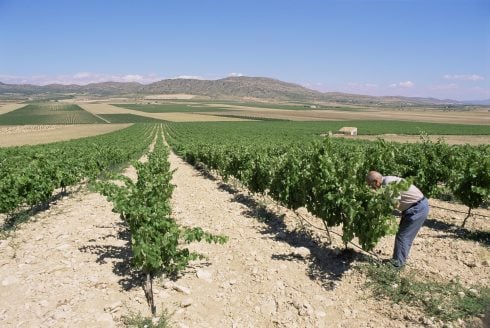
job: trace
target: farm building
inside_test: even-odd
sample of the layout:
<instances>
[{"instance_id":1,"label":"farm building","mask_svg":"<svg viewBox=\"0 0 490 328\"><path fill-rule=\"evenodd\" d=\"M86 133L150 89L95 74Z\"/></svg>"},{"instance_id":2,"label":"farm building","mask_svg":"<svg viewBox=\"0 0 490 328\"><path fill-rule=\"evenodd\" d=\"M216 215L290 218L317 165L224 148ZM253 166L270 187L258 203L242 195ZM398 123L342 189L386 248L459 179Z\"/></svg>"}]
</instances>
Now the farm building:
<instances>
[{"instance_id":1,"label":"farm building","mask_svg":"<svg viewBox=\"0 0 490 328\"><path fill-rule=\"evenodd\" d=\"M343 127L338 131L342 134L352 136L356 136L357 134L357 128L355 127Z\"/></svg>"}]
</instances>

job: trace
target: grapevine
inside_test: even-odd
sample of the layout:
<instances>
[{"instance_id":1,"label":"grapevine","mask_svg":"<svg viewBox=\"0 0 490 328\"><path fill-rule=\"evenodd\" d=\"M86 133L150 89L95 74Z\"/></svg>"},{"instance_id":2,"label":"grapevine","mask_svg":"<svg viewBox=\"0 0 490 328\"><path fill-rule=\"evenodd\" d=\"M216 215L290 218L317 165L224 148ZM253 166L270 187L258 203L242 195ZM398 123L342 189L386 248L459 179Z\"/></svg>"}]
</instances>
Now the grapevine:
<instances>
[{"instance_id":1,"label":"grapevine","mask_svg":"<svg viewBox=\"0 0 490 328\"><path fill-rule=\"evenodd\" d=\"M386 175L400 175L417 185L428 196L437 196L441 190L449 190L471 209L486 204L490 190L488 162L490 147L450 146L441 141L433 142L425 139L420 144L396 144L379 140L375 142L352 142L327 138L322 141L316 141L310 137L287 140L287 134L267 130L251 133L240 131L237 125L230 124L228 130L224 124L220 130L206 130L206 124L167 124L165 131L167 139L177 153L192 164L203 163L227 180L231 176L241 181L251 192L267 194L279 203L293 210L303 206L311 213L324 221L326 227L341 226L343 231L343 240L346 244L357 237L364 250L371 250L383 236L395 233L398 227L393 213L396 205L391 201L408 187L408 182L388 186L374 193L366 185L364 179L368 171L376 170Z\"/></svg>"},{"instance_id":2,"label":"grapevine","mask_svg":"<svg viewBox=\"0 0 490 328\"><path fill-rule=\"evenodd\" d=\"M172 173L168 159L168 149L163 143L162 135L159 134L156 144L146 163L134 163L138 176L136 183L124 176L117 177L125 183L122 187L109 181L98 183L97 188L103 194L114 204L114 211L118 213L128 226L131 234L132 260L132 266L141 272L145 278L143 286L147 300L153 315L157 312L153 296L153 278L163 273L170 275L175 275L186 267L191 260L202 258L204 256L179 246L201 240L211 243L223 243L227 240L226 236L210 234L197 227L192 228L180 226L171 216L171 208L170 203L172 192L174 187L171 183Z\"/></svg>"}]
</instances>

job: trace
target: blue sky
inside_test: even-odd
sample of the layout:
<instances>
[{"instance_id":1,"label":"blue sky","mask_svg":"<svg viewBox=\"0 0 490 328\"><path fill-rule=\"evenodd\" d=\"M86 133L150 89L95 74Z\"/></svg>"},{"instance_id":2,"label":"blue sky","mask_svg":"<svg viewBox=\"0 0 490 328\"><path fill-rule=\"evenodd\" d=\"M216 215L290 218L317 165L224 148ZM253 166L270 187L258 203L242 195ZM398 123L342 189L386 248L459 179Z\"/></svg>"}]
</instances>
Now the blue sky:
<instances>
[{"instance_id":1,"label":"blue sky","mask_svg":"<svg viewBox=\"0 0 490 328\"><path fill-rule=\"evenodd\" d=\"M490 0L484 0L323 0L234 0L179 0L146 1L76 0L54 1L0 0L0 81L7 83L74 83L81 84L110 80L148 83L165 78L188 77L215 79L232 75L265 76L296 83L322 91L336 91L376 95L400 95L473 100L490 98Z\"/></svg>"}]
</instances>

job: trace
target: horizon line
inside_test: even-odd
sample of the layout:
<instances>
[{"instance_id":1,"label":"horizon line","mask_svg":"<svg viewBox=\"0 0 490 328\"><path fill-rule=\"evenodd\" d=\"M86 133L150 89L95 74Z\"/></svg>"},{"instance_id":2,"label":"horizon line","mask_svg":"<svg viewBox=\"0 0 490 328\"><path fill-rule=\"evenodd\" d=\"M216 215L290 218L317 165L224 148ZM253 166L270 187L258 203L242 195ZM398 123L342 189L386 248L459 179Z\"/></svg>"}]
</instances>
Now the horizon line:
<instances>
[{"instance_id":1,"label":"horizon line","mask_svg":"<svg viewBox=\"0 0 490 328\"><path fill-rule=\"evenodd\" d=\"M3 82L2 76L14 79L22 77L10 75L0 75L0 83L4 85L16 85L25 86L29 85L39 87L47 87L56 85L67 86L78 86L82 87L94 84L112 83L127 84L149 85L167 80L185 80L212 81L223 80L233 78L263 78L296 85L304 88L313 91L323 94L335 93L376 98L397 98L420 99L432 99L440 101L459 103L484 102L490 101L490 98L457 100L449 98L438 98L434 96L405 96L397 94L373 95L364 93L360 93L341 91L327 91L315 89L308 85L295 82L284 81L279 79L265 76L250 76L239 73L232 73L223 77L207 77L187 75L181 75L174 77L161 77L151 74L147 76L153 79L144 81L130 80L130 79L144 76L135 74L120 75L114 79L102 79L98 81L76 82L71 82L55 81L48 83L37 83L34 81L25 81L27 78L23 76L23 81L13 83ZM58 75L58 77L68 77L77 78L84 77L82 72L74 75ZM28 78L48 78L50 76L44 75L35 75ZM125 81L119 79L130 78Z\"/></svg>"}]
</instances>

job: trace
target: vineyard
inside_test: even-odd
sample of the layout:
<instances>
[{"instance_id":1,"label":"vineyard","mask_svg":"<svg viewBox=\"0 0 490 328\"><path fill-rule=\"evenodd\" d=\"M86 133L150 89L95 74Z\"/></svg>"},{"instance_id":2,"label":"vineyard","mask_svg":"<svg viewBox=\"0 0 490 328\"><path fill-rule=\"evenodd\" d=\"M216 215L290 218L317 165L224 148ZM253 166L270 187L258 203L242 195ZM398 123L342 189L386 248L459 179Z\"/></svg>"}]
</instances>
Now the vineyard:
<instances>
[{"instance_id":1,"label":"vineyard","mask_svg":"<svg viewBox=\"0 0 490 328\"><path fill-rule=\"evenodd\" d=\"M366 135L400 134L415 135L419 136L424 134L433 135L490 135L490 129L485 125L442 124L438 123L416 122L392 121L348 120L346 121L325 121L291 122L285 121L263 122L216 123L212 122L202 123L172 123L172 126L179 127L197 133L207 130L213 130L204 133L215 135L215 139L219 139L219 134L222 132L227 134L236 140L238 140L244 137L248 139L253 138L259 139L268 138L272 138L274 142L293 142L297 140L310 141L315 139L320 140L330 131L334 133L344 126L354 126L358 128L359 134ZM234 130L234 134L229 132Z\"/></svg>"},{"instance_id":2,"label":"vineyard","mask_svg":"<svg viewBox=\"0 0 490 328\"><path fill-rule=\"evenodd\" d=\"M7 147L45 144L49 143L80 139L80 138L91 137L116 131L130 126L131 124L83 124L79 125L27 125L5 126L0 126L0 147Z\"/></svg>"},{"instance_id":3,"label":"vineyard","mask_svg":"<svg viewBox=\"0 0 490 328\"><path fill-rule=\"evenodd\" d=\"M200 112L216 112L227 111L226 109L219 107L209 107L205 106L199 102L200 103L180 104L115 104L115 106L128 109L149 113L184 113L191 112L189 113Z\"/></svg>"},{"instance_id":4,"label":"vineyard","mask_svg":"<svg viewBox=\"0 0 490 328\"><path fill-rule=\"evenodd\" d=\"M322 140L288 131L270 128L276 123L264 124L265 128L238 132L235 125L222 125L220 129L210 129L206 124L175 124L167 124L166 138L175 151L191 165L203 166L226 181L232 178L253 194L260 194L293 211L303 208L324 224L328 243L332 243L331 231L341 229L340 236L345 246L356 246L370 253L381 239L397 231L394 199L412 182L418 186L427 197L458 201L467 206L467 212L461 224L463 229L473 210L487 207L490 200L490 146L450 146L441 141L433 142L426 137L419 144L401 144L379 141L370 143L326 138ZM457 284L437 285L397 279L397 275L384 271L368 269L368 275L378 280L377 284L417 286L421 289L420 296L409 288L404 292L397 293L382 291L379 295L392 297L397 303L401 299L410 304L417 304L425 296L426 312L452 320L471 312L488 308L490 294L488 288L476 287L481 299L476 301L472 296L463 302L482 302L471 310L465 305L450 300L453 296L467 293L467 289ZM406 177L407 182L388 186L374 192L367 187L365 181L366 173L374 169L385 175L396 175ZM480 240L488 245L488 236ZM300 214L296 214L300 220L304 220ZM405 300L407 291L411 295ZM429 289L432 295L428 298ZM376 254L369 253L376 258Z\"/></svg>"},{"instance_id":5,"label":"vineyard","mask_svg":"<svg viewBox=\"0 0 490 328\"><path fill-rule=\"evenodd\" d=\"M167 138L176 151L192 164L202 162L226 179L231 176L239 180L252 192L266 193L278 202L291 209L305 207L312 213L323 219L328 226L343 225L345 242L357 236L365 249L372 249L378 239L393 230L393 224L386 219L393 210L392 206L383 206L400 191L385 188L380 195L374 194L366 187L364 180L369 170L376 170L385 175L398 175L410 179L429 197L456 198L469 207L468 217L472 208L488 205L490 195L490 147L486 145L476 147L468 146L450 146L441 141L433 142L427 139L419 144L398 144L381 141L370 143L355 142L325 138L322 142L316 138L294 131L275 129L270 123L259 128L242 134L230 125L219 130L206 129L207 125L173 124L169 125Z\"/></svg>"},{"instance_id":6,"label":"vineyard","mask_svg":"<svg viewBox=\"0 0 490 328\"><path fill-rule=\"evenodd\" d=\"M56 189L60 189L60 193L65 193L67 187L76 185L87 179L95 183L96 188L114 204L114 211L119 213L127 225L132 236L133 265L146 276L144 290L153 315L156 314L152 285L154 277L165 273L174 275L185 269L191 260L202 259L204 255L177 247L183 242L188 243L204 240L208 242L222 243L226 242L226 237L207 233L198 227L181 227L171 217L170 201L173 189L170 181L172 176L168 159L168 150L163 141L163 135L158 125L135 125L123 130L97 137L81 139L76 141L51 144L41 146L0 149L0 154L4 159L0 164L0 214L7 215L1 227L4 232L16 228L20 212L30 212L37 207L47 208ZM130 178L112 173L122 165L140 156L148 148L151 141L156 138L156 142L146 163L136 163L137 181L133 182ZM113 179L123 180L124 186L113 183Z\"/></svg>"},{"instance_id":7,"label":"vineyard","mask_svg":"<svg viewBox=\"0 0 490 328\"><path fill-rule=\"evenodd\" d=\"M88 245L82 244L70 256L85 252L99 256L98 265L111 268L107 258L115 257L124 263L128 256L116 247L104 245L108 241L129 232L126 247L130 247L131 269L123 269L116 263L111 271L122 277L121 287L132 290L124 297L128 304L143 311L146 303L154 316L167 307L175 309L175 317L183 322L231 324L221 310L212 311L208 320L198 314L207 312L207 303L228 309L236 302L235 289L239 290L243 299L241 320L253 316L249 323L286 326L321 326L330 315L318 310L326 300L316 297L317 293L338 297L345 287L329 292L317 286L316 279L323 284L328 277L316 278L317 273L303 274L309 257L298 245L315 245L324 253L322 263L324 270L350 254L347 248L336 248L332 235L340 235L343 247L359 246L375 261L377 256L373 251L384 246L383 241L397 230L393 199L409 185L404 183L387 187L374 192L366 186L365 177L369 170L379 170L382 174L402 176L419 187L428 197L464 204L467 208L459 226L476 219L472 214L488 206L490 187L490 146L452 146L425 138L418 144L405 144L334 139L323 136L325 125L279 122L137 124L122 130L95 137L30 147L0 148L0 211L5 219L2 228L5 233L17 227L19 213L44 211L57 192L64 194L67 187L87 182L112 203L108 210L118 214L121 223L115 229L110 214L87 219L90 229L78 223L71 223L91 236ZM244 217L239 213L244 206L222 205L226 196L216 194L216 208L210 218L206 208L195 195L200 188L194 176L187 186L174 180L182 171L193 177L196 172L181 165L165 143L191 165L203 168L210 177L204 192L208 194L215 178L247 192L248 201L232 198L247 204L257 197L272 200L275 207L290 211L300 221L306 210L308 219L323 224L321 239L293 230L280 231L278 240L287 240L287 236L294 236L287 246L270 237L270 230L261 237L241 226ZM394 277L396 284L416 286L420 289L433 288L431 315L448 322L483 314L480 305L488 306L488 290L481 287L463 287L457 283L435 287ZM135 176L130 178L117 173L123 166L141 156L150 147L149 160L134 164ZM453 303L438 303L442 290L450 290L463 301L474 304L472 308ZM351 323L371 317L369 310L362 314L344 310L341 317ZM104 320L123 316L120 306L111 303ZM58 308L42 324L55 323L73 305L70 301L61 315ZM262 257L261 252L280 262L280 269L257 267L271 264ZM396 318L391 321L378 317L368 321L379 324L400 324L404 319ZM338 303L350 308L358 300L337 298ZM409 300L398 300L418 307L418 296L414 291ZM189 213L174 197L187 197ZM189 244L195 241L223 244L197 247ZM146 300L142 303L134 286L142 286ZM265 223L245 221L254 229L264 229ZM291 221L275 217L274 229ZM475 248L484 249L489 240L479 239ZM55 251L67 249L66 240L62 238ZM252 280L242 287L237 281L249 276ZM7 289L13 280L9 276L1 281ZM292 252L289 260L276 252ZM97 293L99 279L90 278ZM219 265L214 277L210 271L213 265ZM192 294L182 283L190 285L197 294ZM107 233L108 224L119 232ZM356 274L344 275L350 279L360 279ZM250 293L257 288L267 295ZM197 278L189 278L189 272L196 271ZM54 230L60 232L61 227L53 223ZM228 270L227 265L234 265L236 271ZM72 236L80 243L80 236L76 233ZM0 267L9 268L8 259ZM237 255L236 249L242 249L243 256ZM180 165L176 172L170 165ZM28 227L21 235L28 236ZM375 301L368 308L376 309ZM288 278L287 271L296 273ZM7 252L25 252L13 249Z\"/></svg>"},{"instance_id":8,"label":"vineyard","mask_svg":"<svg viewBox=\"0 0 490 328\"><path fill-rule=\"evenodd\" d=\"M157 123L162 122L164 121L154 118L141 116L129 114L101 114L100 117L104 119L113 124L120 123Z\"/></svg>"},{"instance_id":9,"label":"vineyard","mask_svg":"<svg viewBox=\"0 0 490 328\"><path fill-rule=\"evenodd\" d=\"M126 163L130 160L140 156L150 143L154 127L141 125L135 125L123 130L101 136L44 145L9 148L0 148L0 209L0 213L8 214L4 229L15 222L16 213L26 207L31 208L45 204L50 200L55 190L61 188L62 192L67 187L78 183L87 178L95 178L105 171Z\"/></svg>"},{"instance_id":10,"label":"vineyard","mask_svg":"<svg viewBox=\"0 0 490 328\"><path fill-rule=\"evenodd\" d=\"M125 186L121 187L112 182L98 183L98 189L114 203L114 209L128 225L132 238L133 265L142 272L146 279L144 285L145 294L152 313L156 315L156 308L153 292L153 278L163 272L169 275L175 275L186 268L191 260L203 259L204 255L178 247L182 242L187 244L196 241L206 240L208 242L222 243L226 242L226 237L207 233L198 227L181 227L171 216L171 209L170 202L174 186L171 183L172 174L168 160L168 148L163 144L162 132L157 133L156 144L146 163L136 163L137 177L136 183L124 176L118 177L124 181Z\"/></svg>"},{"instance_id":11,"label":"vineyard","mask_svg":"<svg viewBox=\"0 0 490 328\"><path fill-rule=\"evenodd\" d=\"M40 124L83 124L106 123L106 122L84 110L77 105L72 104L50 103L33 103L7 113L0 116L0 125L17 125Z\"/></svg>"}]
</instances>

